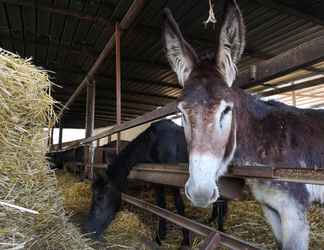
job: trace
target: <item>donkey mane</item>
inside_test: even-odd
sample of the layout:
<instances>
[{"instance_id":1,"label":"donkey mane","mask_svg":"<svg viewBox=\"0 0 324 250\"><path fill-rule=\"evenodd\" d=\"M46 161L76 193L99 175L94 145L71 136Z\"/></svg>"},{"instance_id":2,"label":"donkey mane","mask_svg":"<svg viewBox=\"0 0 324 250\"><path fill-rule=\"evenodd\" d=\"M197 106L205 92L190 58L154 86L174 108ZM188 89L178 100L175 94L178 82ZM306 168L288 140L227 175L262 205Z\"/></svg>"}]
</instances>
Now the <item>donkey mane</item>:
<instances>
[{"instance_id":1,"label":"donkey mane","mask_svg":"<svg viewBox=\"0 0 324 250\"><path fill-rule=\"evenodd\" d=\"M281 164L285 167L315 167L324 168L324 132L324 110L302 109L294 107L275 101L263 101L256 97L246 93L238 88L232 88L236 94L237 104L238 134L237 139L238 141L235 159L245 162L264 164Z\"/></svg>"}]
</instances>

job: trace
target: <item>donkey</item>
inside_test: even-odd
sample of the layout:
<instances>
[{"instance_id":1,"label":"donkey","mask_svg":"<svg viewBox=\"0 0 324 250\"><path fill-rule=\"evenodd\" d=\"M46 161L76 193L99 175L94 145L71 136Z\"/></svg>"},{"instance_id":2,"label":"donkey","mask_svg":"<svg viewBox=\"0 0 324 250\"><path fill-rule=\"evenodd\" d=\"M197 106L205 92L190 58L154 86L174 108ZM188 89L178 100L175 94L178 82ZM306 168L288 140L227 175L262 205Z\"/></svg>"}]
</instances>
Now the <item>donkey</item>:
<instances>
[{"instance_id":1,"label":"donkey","mask_svg":"<svg viewBox=\"0 0 324 250\"><path fill-rule=\"evenodd\" d=\"M227 171L229 164L233 162L242 165L266 165L297 166L301 168L324 167L324 112L319 110L299 109L277 102L265 102L232 85L236 77L237 70L236 65L241 57L245 44L245 28L240 10L235 0L228 0L225 5L224 15L221 26L218 32L217 44L214 57L199 57L191 46L185 40L179 28L170 11L166 9L164 13L163 41L165 53L171 67L177 76L179 84L183 87L182 95L178 99L178 109L182 115L189 155L189 168L190 176L185 186L185 194L194 206L205 207L214 202L219 197L218 180ZM309 225L305 213L311 202L317 201L324 202L324 187L319 185L301 184L253 179L248 179L247 183L256 199L261 205L265 216L271 227L280 248L288 250L299 250L308 249L309 241Z\"/></svg>"},{"instance_id":2,"label":"donkey","mask_svg":"<svg viewBox=\"0 0 324 250\"><path fill-rule=\"evenodd\" d=\"M92 202L87 222L85 227L87 232L95 232L94 236L98 238L105 229L111 222L119 209L121 204L121 192L125 191L127 187L127 177L133 166L139 163L163 163L174 164L184 162L188 162L188 156L186 143L183 128L168 120L164 120L154 123L126 146L107 168L106 178L98 178L93 185L93 195ZM227 204L225 200L224 202L214 206L211 221L217 217L219 229L223 229L224 218L227 210ZM176 208L179 214L184 215L184 205L179 188L172 187L172 191ZM155 185L156 201L159 207L165 208L165 187L162 185ZM158 232L156 240L161 245L160 239L164 239L166 235L166 221L160 218ZM189 232L183 228L183 237L182 246L189 246L190 241L189 236Z\"/></svg>"}]
</instances>

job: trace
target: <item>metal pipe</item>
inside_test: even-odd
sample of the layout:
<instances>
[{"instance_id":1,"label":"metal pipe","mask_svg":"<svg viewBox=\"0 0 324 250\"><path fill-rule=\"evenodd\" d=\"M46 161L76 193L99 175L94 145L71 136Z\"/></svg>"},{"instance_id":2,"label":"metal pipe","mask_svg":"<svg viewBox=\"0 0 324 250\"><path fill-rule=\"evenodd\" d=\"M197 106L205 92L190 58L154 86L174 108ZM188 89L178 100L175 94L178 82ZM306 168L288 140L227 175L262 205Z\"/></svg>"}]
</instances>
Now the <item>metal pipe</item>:
<instances>
[{"instance_id":1,"label":"metal pipe","mask_svg":"<svg viewBox=\"0 0 324 250\"><path fill-rule=\"evenodd\" d=\"M90 82L94 77L99 68L103 63L107 57L112 51L115 44L115 34L113 34L109 40L93 65L83 80L72 95L65 104L61 110L58 115L58 119L60 119L64 112L74 101L80 94L88 82ZM132 4L123 18L120 24L121 32L120 30L120 35L122 35L124 30L128 29L142 10L144 6L145 0L134 0Z\"/></svg>"},{"instance_id":2,"label":"metal pipe","mask_svg":"<svg viewBox=\"0 0 324 250\"><path fill-rule=\"evenodd\" d=\"M96 87L94 79L92 82L87 84L87 89L86 110L86 120L85 129L86 131L85 136L88 137L93 135L94 127L95 111L95 107ZM84 166L85 164L84 172L84 176L89 178L92 179L93 177L93 156L94 152L93 145L91 144L84 147Z\"/></svg>"},{"instance_id":3,"label":"metal pipe","mask_svg":"<svg viewBox=\"0 0 324 250\"><path fill-rule=\"evenodd\" d=\"M115 58L116 78L116 122L117 126L120 126L121 122L121 69L120 50L120 32L119 25L117 22L115 25L115 51L116 49ZM119 153L120 145L120 132L118 132L117 135L116 151L117 155Z\"/></svg>"},{"instance_id":4,"label":"metal pipe","mask_svg":"<svg viewBox=\"0 0 324 250\"><path fill-rule=\"evenodd\" d=\"M187 229L199 235L203 236L208 237L212 234L215 235L215 234L219 235L220 239L220 245L227 247L231 249L247 249L245 250L252 249L250 250L260 249L244 241L237 238L224 233L220 232L213 228L202 224L166 210L142 200L140 200L134 197L130 196L126 194L122 194L122 199L127 202L133 205L143 209L159 216L160 217L165 219L179 226ZM210 237L208 240L210 241Z\"/></svg>"},{"instance_id":5,"label":"metal pipe","mask_svg":"<svg viewBox=\"0 0 324 250\"><path fill-rule=\"evenodd\" d=\"M58 141L59 149L62 149L63 133L63 123L64 122L60 121L59 126L59 136Z\"/></svg>"},{"instance_id":6,"label":"metal pipe","mask_svg":"<svg viewBox=\"0 0 324 250\"><path fill-rule=\"evenodd\" d=\"M119 126L115 126L112 128L106 130L94 136L86 138L80 141L81 146L83 144L89 143L95 140L100 139L107 136L135 127L154 120L160 119L168 115L171 115L177 112L176 103L177 102L173 102L168 104L163 107L152 111L136 118L132 120L124 122Z\"/></svg>"}]
</instances>

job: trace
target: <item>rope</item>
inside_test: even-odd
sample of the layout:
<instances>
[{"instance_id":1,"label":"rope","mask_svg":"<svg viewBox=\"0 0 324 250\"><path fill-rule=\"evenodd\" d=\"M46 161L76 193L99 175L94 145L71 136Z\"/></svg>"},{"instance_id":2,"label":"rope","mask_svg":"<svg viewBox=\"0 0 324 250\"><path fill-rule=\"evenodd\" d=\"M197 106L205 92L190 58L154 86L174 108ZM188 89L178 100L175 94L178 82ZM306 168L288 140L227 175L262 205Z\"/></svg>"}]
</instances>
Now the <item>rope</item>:
<instances>
[{"instance_id":1,"label":"rope","mask_svg":"<svg viewBox=\"0 0 324 250\"><path fill-rule=\"evenodd\" d=\"M214 24L218 21L216 20L214 10L213 11L214 4L212 4L211 0L209 0L209 15L207 20L205 21L204 22L205 27L207 27L208 23L210 23L210 22Z\"/></svg>"}]
</instances>

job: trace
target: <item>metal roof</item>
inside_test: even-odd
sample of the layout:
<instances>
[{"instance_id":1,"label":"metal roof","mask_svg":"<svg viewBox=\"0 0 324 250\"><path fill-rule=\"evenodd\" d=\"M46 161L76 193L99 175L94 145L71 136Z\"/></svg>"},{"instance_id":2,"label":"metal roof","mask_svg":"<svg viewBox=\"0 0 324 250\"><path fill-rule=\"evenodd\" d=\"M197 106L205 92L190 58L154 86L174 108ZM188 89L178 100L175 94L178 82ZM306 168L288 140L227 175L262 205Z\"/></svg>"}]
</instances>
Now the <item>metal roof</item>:
<instances>
[{"instance_id":1,"label":"metal roof","mask_svg":"<svg viewBox=\"0 0 324 250\"><path fill-rule=\"evenodd\" d=\"M33 57L35 63L54 72L52 80L63 88L54 87L53 97L64 104L80 83L113 33L115 21L120 21L132 2L131 0L41 0L0 0L0 46L17 53L24 57ZM189 0L183 1L153 0L148 1L143 11L134 24L121 39L122 69L122 120L129 120L174 100L181 92L175 77L162 53L160 28L161 24L161 12L164 7L170 8L184 33L185 38L198 50L214 48L216 36L212 26L205 27L203 22L208 16L208 0ZM238 0L245 20L247 32L247 44L243 59L238 68L242 71L248 69L251 64L270 58L315 38L324 36L324 14L319 11L324 9L322 1L300 1L278 0L274 1L258 0ZM115 76L114 55L112 54L101 67L96 77L96 96L95 127L111 125L115 123ZM85 119L85 90L70 107L68 112L64 115L64 127L84 127ZM292 73L286 76L255 87L252 91L262 91L275 89L272 85L285 83L321 73L324 67L316 65ZM298 97L302 91L298 90Z\"/></svg>"}]
</instances>

